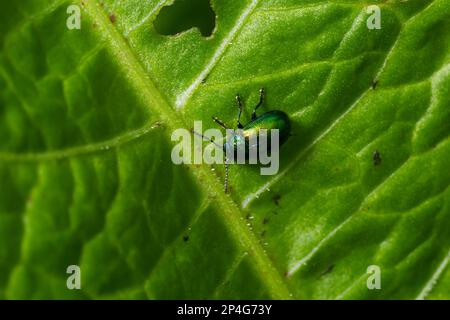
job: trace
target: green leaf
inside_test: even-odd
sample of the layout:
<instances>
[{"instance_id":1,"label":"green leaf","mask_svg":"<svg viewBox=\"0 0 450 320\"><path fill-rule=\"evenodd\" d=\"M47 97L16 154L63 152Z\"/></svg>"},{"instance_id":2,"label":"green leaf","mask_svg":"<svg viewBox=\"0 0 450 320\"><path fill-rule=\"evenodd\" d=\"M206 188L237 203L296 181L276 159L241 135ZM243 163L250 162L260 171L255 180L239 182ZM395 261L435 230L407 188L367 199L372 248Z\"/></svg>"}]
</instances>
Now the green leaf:
<instances>
[{"instance_id":1,"label":"green leaf","mask_svg":"<svg viewBox=\"0 0 450 320\"><path fill-rule=\"evenodd\" d=\"M163 9L169 11L174 1L144 0L112 1L23 0L3 4L0 19L0 163L0 298L17 299L64 298L209 299L213 298L376 299L450 298L450 108L450 5L447 0L373 1L381 10L381 29L369 30L366 23L370 16L365 1L274 0L210 1L216 18L212 36L202 31L209 26L200 14L187 24L183 17L166 15L161 25L173 24L173 29L197 26L172 36L159 34L153 23ZM280 172L274 176L260 176L258 166L230 166L231 194L223 193L224 167L203 165L177 166L171 162L171 133L178 128L191 128L196 119L208 124L215 115L231 125L236 121L235 93L240 92L247 106L243 116L248 121L260 87L267 88L267 100L261 111L277 109L287 112L293 123L293 135L282 148ZM66 285L68 265L80 265L82 290L68 290ZM67 9L72 3L81 6L81 30L67 30ZM381 290L368 290L368 268L374 264L381 269ZM373 152L378 151L382 162L374 163Z\"/></svg>"}]
</instances>

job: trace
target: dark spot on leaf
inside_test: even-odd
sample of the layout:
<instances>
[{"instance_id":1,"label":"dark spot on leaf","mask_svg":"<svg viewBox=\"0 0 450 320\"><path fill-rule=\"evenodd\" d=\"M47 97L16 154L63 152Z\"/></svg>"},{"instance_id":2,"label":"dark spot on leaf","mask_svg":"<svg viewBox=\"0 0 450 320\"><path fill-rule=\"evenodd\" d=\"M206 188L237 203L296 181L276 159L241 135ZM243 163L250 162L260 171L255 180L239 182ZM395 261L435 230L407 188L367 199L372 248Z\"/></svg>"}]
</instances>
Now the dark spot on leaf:
<instances>
[{"instance_id":1,"label":"dark spot on leaf","mask_svg":"<svg viewBox=\"0 0 450 320\"><path fill-rule=\"evenodd\" d=\"M185 234L183 237L183 241L186 242L189 240L189 235Z\"/></svg>"},{"instance_id":2,"label":"dark spot on leaf","mask_svg":"<svg viewBox=\"0 0 450 320\"><path fill-rule=\"evenodd\" d=\"M263 222L262 220L262 224L264 224L264 225L268 223L269 222L269 218L268 217L264 217Z\"/></svg>"},{"instance_id":3,"label":"dark spot on leaf","mask_svg":"<svg viewBox=\"0 0 450 320\"><path fill-rule=\"evenodd\" d=\"M277 194L272 197L274 198L272 198L275 204L275 205L279 206L279 203L281 199L281 195L279 194Z\"/></svg>"},{"instance_id":4,"label":"dark spot on leaf","mask_svg":"<svg viewBox=\"0 0 450 320\"><path fill-rule=\"evenodd\" d=\"M374 80L372 83L372 89L375 90L377 86L379 81L378 80Z\"/></svg>"},{"instance_id":5,"label":"dark spot on leaf","mask_svg":"<svg viewBox=\"0 0 450 320\"><path fill-rule=\"evenodd\" d=\"M332 272L334 268L334 264L330 265L324 272L322 272L321 276L323 276L327 274Z\"/></svg>"},{"instance_id":6,"label":"dark spot on leaf","mask_svg":"<svg viewBox=\"0 0 450 320\"><path fill-rule=\"evenodd\" d=\"M210 0L176 0L174 4L162 8L154 22L154 26L157 32L162 35L176 35L193 28L198 28L203 36L207 37L211 36L215 28L216 18L215 13L211 6Z\"/></svg>"},{"instance_id":7,"label":"dark spot on leaf","mask_svg":"<svg viewBox=\"0 0 450 320\"><path fill-rule=\"evenodd\" d=\"M116 17L115 14L111 13L109 14L109 18L112 24L113 22L113 25L116 21Z\"/></svg>"},{"instance_id":8,"label":"dark spot on leaf","mask_svg":"<svg viewBox=\"0 0 450 320\"><path fill-rule=\"evenodd\" d=\"M373 154L372 159L373 157L373 162L374 166L376 166L380 165L382 160L380 152L377 149Z\"/></svg>"},{"instance_id":9,"label":"dark spot on leaf","mask_svg":"<svg viewBox=\"0 0 450 320\"><path fill-rule=\"evenodd\" d=\"M208 74L202 79L201 83L204 84L206 83L209 77L209 74Z\"/></svg>"}]
</instances>

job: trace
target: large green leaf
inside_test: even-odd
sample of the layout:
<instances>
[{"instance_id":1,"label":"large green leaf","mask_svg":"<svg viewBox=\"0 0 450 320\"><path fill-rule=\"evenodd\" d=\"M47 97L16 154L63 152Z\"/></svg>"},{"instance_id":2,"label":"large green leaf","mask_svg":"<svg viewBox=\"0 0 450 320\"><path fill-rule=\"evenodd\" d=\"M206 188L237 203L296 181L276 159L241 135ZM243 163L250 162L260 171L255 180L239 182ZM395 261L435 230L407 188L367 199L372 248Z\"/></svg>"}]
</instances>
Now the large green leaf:
<instances>
[{"instance_id":1,"label":"large green leaf","mask_svg":"<svg viewBox=\"0 0 450 320\"><path fill-rule=\"evenodd\" d=\"M368 30L366 1L272 0L212 1L216 27L211 37L204 37L196 27L174 36L160 35L153 24L162 8L173 3L169 0L82 0L82 29L66 29L67 8L72 2L64 0L23 0L4 3L0 15L0 222L0 298L322 298L450 298L450 15L449 0L372 1L381 7L381 29ZM290 114L294 134L282 149L280 174L261 177L257 166L230 166L231 195L223 192L224 168L205 165L176 166L170 161L172 130L192 127L194 119L209 124L214 114L230 124L235 122L234 94L240 92L248 106L243 117L248 119L260 87L267 88L267 102L261 110L280 109ZM66 289L66 267L75 264L81 267L82 290ZM381 290L368 290L366 283L370 264L381 267ZM164 25L183 24L180 16L170 22L170 15ZM372 156L378 149L382 162L375 166Z\"/></svg>"}]
</instances>

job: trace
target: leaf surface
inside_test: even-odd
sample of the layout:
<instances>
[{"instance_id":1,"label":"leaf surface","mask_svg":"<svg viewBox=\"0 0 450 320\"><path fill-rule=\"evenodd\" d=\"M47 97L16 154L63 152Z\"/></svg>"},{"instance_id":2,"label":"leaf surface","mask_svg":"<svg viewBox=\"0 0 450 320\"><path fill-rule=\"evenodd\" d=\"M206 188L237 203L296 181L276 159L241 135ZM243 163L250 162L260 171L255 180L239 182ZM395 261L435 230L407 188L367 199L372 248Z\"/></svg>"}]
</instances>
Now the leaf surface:
<instances>
[{"instance_id":1,"label":"leaf surface","mask_svg":"<svg viewBox=\"0 0 450 320\"><path fill-rule=\"evenodd\" d=\"M172 37L158 34L153 23L161 9L174 1L74 1L82 10L82 30L66 29L68 0L27 1L5 3L0 19L0 158L0 298L108 298L193 299L216 298L377 299L450 298L450 217L450 5L446 0L373 1L380 6L382 29L367 29L367 4L362 1L211 1L217 23L210 38L193 28ZM278 109L290 114L294 134L282 148L280 172L274 176L261 176L257 166L230 166L231 194L223 194L223 167L206 165L178 166L171 163L171 133L178 128L191 128L196 119L208 126L213 115L234 126L236 120L235 93L242 94L246 107L243 117L248 121L260 87L267 88L267 100L261 111ZM67 290L67 266L80 265L82 274L82 290ZM382 290L367 290L368 266L380 266ZM380 154L381 162L374 164L374 151Z\"/></svg>"}]
</instances>

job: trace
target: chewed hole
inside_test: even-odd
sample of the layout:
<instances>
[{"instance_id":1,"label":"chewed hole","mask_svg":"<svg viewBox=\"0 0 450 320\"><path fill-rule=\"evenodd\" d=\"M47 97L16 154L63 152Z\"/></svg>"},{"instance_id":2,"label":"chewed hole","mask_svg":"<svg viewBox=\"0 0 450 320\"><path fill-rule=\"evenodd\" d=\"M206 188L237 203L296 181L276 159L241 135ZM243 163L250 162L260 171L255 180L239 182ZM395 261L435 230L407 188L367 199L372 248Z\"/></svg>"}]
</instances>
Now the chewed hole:
<instances>
[{"instance_id":1,"label":"chewed hole","mask_svg":"<svg viewBox=\"0 0 450 320\"><path fill-rule=\"evenodd\" d=\"M157 32L162 35L176 35L193 28L198 28L203 36L207 37L211 36L215 28L216 20L215 12L211 6L210 0L175 0L174 4L162 8L154 22L154 26Z\"/></svg>"}]
</instances>

